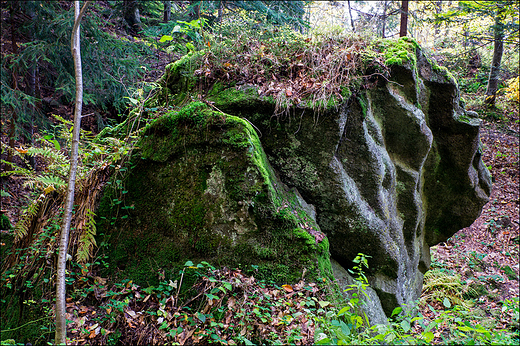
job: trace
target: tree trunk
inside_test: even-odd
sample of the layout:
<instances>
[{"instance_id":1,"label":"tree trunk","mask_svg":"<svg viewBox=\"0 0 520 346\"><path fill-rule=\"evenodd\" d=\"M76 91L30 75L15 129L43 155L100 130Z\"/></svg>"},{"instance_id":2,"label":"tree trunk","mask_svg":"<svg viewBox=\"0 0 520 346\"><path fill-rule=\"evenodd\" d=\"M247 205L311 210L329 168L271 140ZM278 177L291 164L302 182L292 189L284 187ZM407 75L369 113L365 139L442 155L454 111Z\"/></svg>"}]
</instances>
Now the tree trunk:
<instances>
[{"instance_id":1,"label":"tree trunk","mask_svg":"<svg viewBox=\"0 0 520 346\"><path fill-rule=\"evenodd\" d=\"M136 35L142 30L139 12L137 0L124 0L123 5L123 12L125 20L130 28L130 32L132 35Z\"/></svg>"},{"instance_id":2,"label":"tree trunk","mask_svg":"<svg viewBox=\"0 0 520 346\"><path fill-rule=\"evenodd\" d=\"M26 85L26 94L27 94L35 98L38 97L36 90L36 84L38 65L38 59L29 62L30 65L27 72L26 77L27 82ZM30 119L28 133L29 134L27 139L32 147L34 143L34 124L37 113L38 112L35 104L33 103L30 107ZM35 20L36 14L33 7L29 6L29 10L27 14L31 21ZM30 165L34 170L35 167L35 157L31 155L28 160ZM32 41L34 40L34 36L32 32L28 32L28 38Z\"/></svg>"},{"instance_id":3,"label":"tree trunk","mask_svg":"<svg viewBox=\"0 0 520 346\"><path fill-rule=\"evenodd\" d=\"M349 14L350 19L351 23L352 31L355 32L356 32L354 23L351 10L350 0L347 1L347 2Z\"/></svg>"},{"instance_id":4,"label":"tree trunk","mask_svg":"<svg viewBox=\"0 0 520 346\"><path fill-rule=\"evenodd\" d=\"M164 23L168 23L171 19L171 6L172 8L171 0L164 0L163 2L164 8L163 17L163 21Z\"/></svg>"},{"instance_id":5,"label":"tree trunk","mask_svg":"<svg viewBox=\"0 0 520 346\"><path fill-rule=\"evenodd\" d=\"M504 47L504 29L502 21L502 17L504 9L499 7L495 18L494 35L494 49L492 63L486 93L486 97L484 103L488 105L494 105L498 88L500 72L501 61L503 53Z\"/></svg>"},{"instance_id":6,"label":"tree trunk","mask_svg":"<svg viewBox=\"0 0 520 346\"><path fill-rule=\"evenodd\" d=\"M218 23L222 23L223 13L224 4L224 0L221 0L219 3L218 11L218 15L217 19Z\"/></svg>"},{"instance_id":7,"label":"tree trunk","mask_svg":"<svg viewBox=\"0 0 520 346\"><path fill-rule=\"evenodd\" d=\"M387 13L388 1L386 0L384 2L384 7L382 19L382 38L385 38L385 31L386 25Z\"/></svg>"},{"instance_id":8,"label":"tree trunk","mask_svg":"<svg viewBox=\"0 0 520 346\"><path fill-rule=\"evenodd\" d=\"M408 18L408 0L403 0L401 6L401 10L400 29L400 37L402 37L407 36Z\"/></svg>"},{"instance_id":9,"label":"tree trunk","mask_svg":"<svg viewBox=\"0 0 520 346\"><path fill-rule=\"evenodd\" d=\"M56 298L56 321L55 344L66 344L66 335L67 335L65 314L66 310L66 298L66 265L68 244L74 199L75 181L78 164L78 151L82 108L83 88L81 60L80 45L80 28L79 24L84 13L90 1L86 1L81 11L79 1L75 0L75 21L72 33L71 41L71 49L74 60L74 64L76 83L76 94L72 143L71 153L70 168L65 206L65 211L62 223L57 267Z\"/></svg>"},{"instance_id":10,"label":"tree trunk","mask_svg":"<svg viewBox=\"0 0 520 346\"><path fill-rule=\"evenodd\" d=\"M14 57L18 55L18 48L16 38L15 21L14 19L15 13L18 8L18 1L13 1L10 5L11 38L11 44ZM13 108L10 122L8 139L9 143L9 147L14 149L15 145L16 122L17 118L17 110ZM18 90L17 82L18 76L13 68L12 75L12 84L11 86L13 90ZM9 162L13 162L13 158L12 151L10 150L8 151L7 160ZM5 165L6 169L10 169L10 165Z\"/></svg>"},{"instance_id":11,"label":"tree trunk","mask_svg":"<svg viewBox=\"0 0 520 346\"><path fill-rule=\"evenodd\" d=\"M437 1L436 3L435 10L437 15L439 15L441 12L442 14L442 1ZM435 30L434 37L436 40L440 33L440 24L438 23L437 22L434 26Z\"/></svg>"}]
</instances>

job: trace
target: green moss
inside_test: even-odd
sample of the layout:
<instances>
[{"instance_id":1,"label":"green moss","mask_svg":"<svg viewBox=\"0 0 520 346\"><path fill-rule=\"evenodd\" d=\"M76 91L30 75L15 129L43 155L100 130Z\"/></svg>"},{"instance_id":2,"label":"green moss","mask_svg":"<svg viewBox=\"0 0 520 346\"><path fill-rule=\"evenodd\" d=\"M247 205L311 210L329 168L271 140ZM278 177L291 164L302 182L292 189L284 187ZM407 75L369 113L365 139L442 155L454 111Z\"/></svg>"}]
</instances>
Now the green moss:
<instances>
[{"instance_id":1,"label":"green moss","mask_svg":"<svg viewBox=\"0 0 520 346\"><path fill-rule=\"evenodd\" d=\"M296 196L279 182L269 163L254 129L247 121L215 111L203 103L193 102L177 112L170 112L150 124L132 157L132 170L126 181L127 192L124 204L135 206L128 218L116 221L114 225L103 224L104 231L112 237L109 243L114 244L109 255L113 270L110 275L128 276L140 283L154 283L160 270L171 276L186 260L199 261L205 260L216 265L235 267L242 265L257 265L263 276L279 282L300 279L305 267L306 276L315 278L328 275L328 243L324 240L318 243L314 237L298 225L304 222L311 223L311 219L299 204ZM108 191L102 201L101 218L111 213L108 208L113 197ZM312 224L313 229L319 230L318 225Z\"/></svg>"},{"instance_id":2,"label":"green moss","mask_svg":"<svg viewBox=\"0 0 520 346\"><path fill-rule=\"evenodd\" d=\"M364 95L360 95L362 96L358 96L357 99L361 107L364 119L367 115L367 103L366 96Z\"/></svg>"},{"instance_id":3,"label":"green moss","mask_svg":"<svg viewBox=\"0 0 520 346\"><path fill-rule=\"evenodd\" d=\"M8 217L6 215L2 214L0 214L0 229L3 230L8 230L12 228L12 226L10 222Z\"/></svg>"},{"instance_id":4,"label":"green moss","mask_svg":"<svg viewBox=\"0 0 520 346\"><path fill-rule=\"evenodd\" d=\"M407 37L402 37L398 40L382 40L375 44L376 49L383 52L385 60L385 65L402 65L408 62L412 65L410 66L415 66L417 62L416 51L419 47L416 41Z\"/></svg>"}]
</instances>

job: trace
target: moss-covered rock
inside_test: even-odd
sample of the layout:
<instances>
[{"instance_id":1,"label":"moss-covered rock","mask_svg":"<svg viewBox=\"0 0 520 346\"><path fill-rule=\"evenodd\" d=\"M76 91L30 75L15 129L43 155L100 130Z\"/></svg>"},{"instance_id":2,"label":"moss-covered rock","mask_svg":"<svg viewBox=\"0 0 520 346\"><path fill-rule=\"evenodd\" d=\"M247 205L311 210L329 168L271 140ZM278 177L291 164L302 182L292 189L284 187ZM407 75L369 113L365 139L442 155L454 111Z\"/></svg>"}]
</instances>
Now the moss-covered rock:
<instances>
[{"instance_id":1,"label":"moss-covered rock","mask_svg":"<svg viewBox=\"0 0 520 346\"><path fill-rule=\"evenodd\" d=\"M138 151L133 154L131 172L126 182L128 192L124 200L129 216L106 229L111 236L113 266L148 281L157 268L174 268L187 260L208 260L217 265L259 265L257 275L279 281L293 281L305 274L314 277L330 275L329 244L331 257L345 269L352 267L352 260L360 252L370 256L367 276L380 301L368 315L375 321L381 321L381 310L389 316L396 306L410 305L419 297L424 273L430 265L429 247L448 238L458 230L471 224L487 201L491 186L489 174L481 159L477 120L469 117L461 106L456 82L448 72L431 63L413 41L404 38L395 42L381 41L369 47L362 62L374 70L368 78L350 78L351 84L332 86L331 98L314 100L311 95L297 102L287 85L278 84L279 92L275 98L264 77L239 83L225 76L207 83L200 53L188 56L169 66L160 81L163 90L153 101L157 107L186 105L183 109L159 118L146 129ZM120 201L107 193L101 215L110 216L109 206ZM302 64L288 61L287 65L303 74ZM308 86L296 90L316 90L309 79L301 78ZM340 64L348 64L353 55L345 53ZM360 43L354 43L349 52L360 52ZM292 103L282 103L291 94ZM204 98L205 103L190 101Z\"/></svg>"},{"instance_id":2,"label":"moss-covered rock","mask_svg":"<svg viewBox=\"0 0 520 346\"><path fill-rule=\"evenodd\" d=\"M328 242L295 191L290 191L275 175L251 125L239 118L214 111L202 102L193 102L179 111L166 114L147 127L136 151L131 158L132 168L125 183L124 205L131 208L122 209L120 204L112 205L115 198L107 191L100 207L101 226L111 245L109 256L111 268L141 284L152 284L158 280L158 272L171 276L188 260L209 262L216 266L255 266L259 278L274 280L278 282L296 282L303 276L314 278L331 276ZM109 224L109 216L117 210L123 212L113 226Z\"/></svg>"},{"instance_id":3,"label":"moss-covered rock","mask_svg":"<svg viewBox=\"0 0 520 346\"><path fill-rule=\"evenodd\" d=\"M429 246L445 240L459 229L468 226L478 216L490 193L489 173L481 161L478 149L478 122L466 120L465 111L460 107L457 87L451 75L429 62L414 42L400 40L393 43L378 43L378 49L391 48L384 53L390 72L389 79L379 78L367 89L354 91L340 108L330 107L323 113L310 105L291 109L292 116L273 117L275 103L258 92L259 86L248 84L236 86L217 83L208 93L208 100L225 112L246 118L262 133L262 143L269 161L285 184L298 190L305 201L315 206L317 223L330 240L331 254L343 267L351 267L351 259L361 252L371 256L369 274L370 281L380 298L383 307L388 315L397 305L409 304L418 298L421 291L423 274L429 267Z\"/></svg>"}]
</instances>

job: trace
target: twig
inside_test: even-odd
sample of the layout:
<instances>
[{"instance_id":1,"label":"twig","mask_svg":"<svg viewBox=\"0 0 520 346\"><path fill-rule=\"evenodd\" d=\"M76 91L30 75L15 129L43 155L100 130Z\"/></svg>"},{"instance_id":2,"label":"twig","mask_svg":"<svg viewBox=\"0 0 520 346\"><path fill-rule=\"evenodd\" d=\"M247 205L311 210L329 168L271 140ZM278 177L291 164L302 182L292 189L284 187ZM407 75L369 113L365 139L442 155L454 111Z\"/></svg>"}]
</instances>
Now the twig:
<instances>
[{"instance_id":1,"label":"twig","mask_svg":"<svg viewBox=\"0 0 520 346\"><path fill-rule=\"evenodd\" d=\"M402 85L394 81L391 81L384 76L383 74L379 73L372 73L374 74L360 76L354 78L367 78L376 75L383 77L387 82L396 84L401 87L404 87L404 85Z\"/></svg>"},{"instance_id":2,"label":"twig","mask_svg":"<svg viewBox=\"0 0 520 346\"><path fill-rule=\"evenodd\" d=\"M183 269L179 283L179 287L178 285L176 296L175 298L175 302L176 306L178 302L178 297L180 290L180 289L182 285L183 278L185 271L185 269Z\"/></svg>"}]
</instances>

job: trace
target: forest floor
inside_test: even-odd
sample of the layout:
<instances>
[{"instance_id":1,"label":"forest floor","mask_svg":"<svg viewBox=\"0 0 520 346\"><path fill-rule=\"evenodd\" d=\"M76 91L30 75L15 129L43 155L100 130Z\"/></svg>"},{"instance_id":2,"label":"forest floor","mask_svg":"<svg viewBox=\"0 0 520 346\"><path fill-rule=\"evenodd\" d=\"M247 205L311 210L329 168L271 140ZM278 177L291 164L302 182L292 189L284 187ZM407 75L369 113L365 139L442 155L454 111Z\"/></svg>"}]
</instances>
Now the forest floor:
<instances>
[{"instance_id":1,"label":"forest floor","mask_svg":"<svg viewBox=\"0 0 520 346\"><path fill-rule=\"evenodd\" d=\"M519 189L520 184L519 155L519 138L518 109L507 124L483 121L480 133L482 143L484 147L483 160L490 170L493 178L493 187L489 202L483 207L481 215L471 226L461 230L445 242L431 248L432 260L432 269L436 268L459 277L460 282L466 285L467 297L472 298L475 304L471 309L478 323L492 325L498 329L506 328L515 322L518 329L518 321L512 321L511 316L500 314L504 301L519 297L519 210L520 206ZM422 314L431 320L435 319L444 309L441 300L422 305Z\"/></svg>"},{"instance_id":2,"label":"forest floor","mask_svg":"<svg viewBox=\"0 0 520 346\"><path fill-rule=\"evenodd\" d=\"M445 242L431 248L433 270L442 271L460 283L465 293L463 298L473 302L470 311L474 322L490 329L506 329L515 323L512 316L501 312L505 302L519 297L519 210L520 206L519 136L518 112L514 112L513 117L505 124L483 121L480 133L484 151L483 161L490 169L493 179L493 188L490 200L483 208L481 215L471 226L461 230ZM277 287L255 282L253 277L245 277L238 271L228 270L219 274L218 282L233 282L240 287L243 301L239 310L229 299L223 326L240 326L241 313L251 315L258 324L246 334L255 333L260 341L279 332L279 341L285 343L313 343L315 323L305 318L304 308L312 302L324 302L326 293L313 284L301 282L294 286ZM180 318L179 311L165 305L161 305L159 299L147 299L151 292L131 284L127 284L90 292L86 299L80 297L68 298L68 311L76 311L75 315L70 314L72 337L76 343L83 344L95 342L106 343L114 330L106 329L101 333L101 324L106 327L112 312L118 307L110 302L101 307L111 294L122 297L133 297L126 305L124 312L118 319L119 341L131 343L143 341L143 331L148 335L144 338L150 342L167 341L170 336L161 327L162 317L154 319L155 323L143 323L152 321L137 311L164 309L166 316ZM2 197L2 207L14 225L24 203L28 200L29 190L22 187L22 180L16 177L9 177L2 188L9 193L10 197ZM263 296L278 297L292 301L292 308L284 305L262 307L268 311L277 311L279 316L274 318L273 323L264 323L257 309L267 302L258 298L258 292L262 292ZM441 299L428 299L427 292L423 292L423 303L419 308L426 321L433 321L446 310ZM175 340L192 342L209 340L210 334L202 333L195 328L189 329L184 325L183 331L176 335ZM198 289L201 294L207 294L217 287L206 277ZM298 328L304 327L302 338L289 338L303 331L292 327L296 324L282 318L295 314L299 316ZM443 331L448 331L451 326L447 325L437 329L435 341L441 342ZM91 276L93 288L105 282L103 278ZM235 334L245 333L244 325ZM211 300L203 310L211 308ZM169 287L165 287L161 293L167 293ZM195 315L200 319L206 319L201 315ZM222 304L222 299L215 301Z\"/></svg>"}]
</instances>

